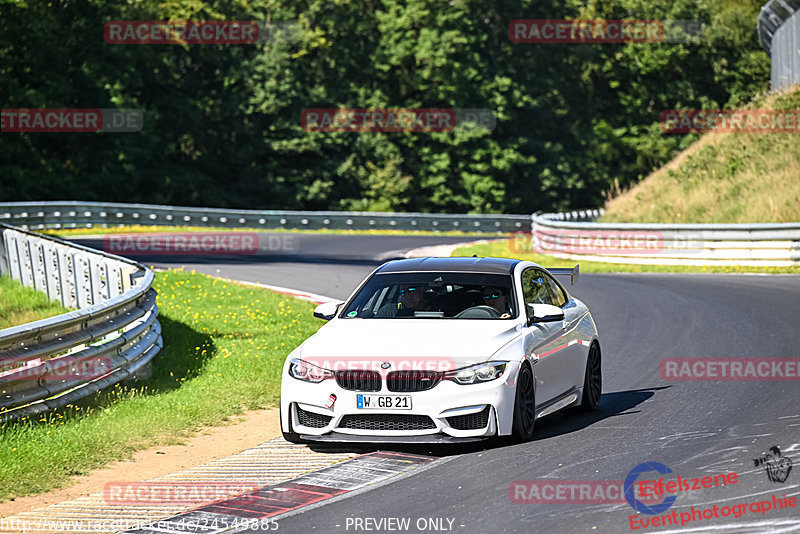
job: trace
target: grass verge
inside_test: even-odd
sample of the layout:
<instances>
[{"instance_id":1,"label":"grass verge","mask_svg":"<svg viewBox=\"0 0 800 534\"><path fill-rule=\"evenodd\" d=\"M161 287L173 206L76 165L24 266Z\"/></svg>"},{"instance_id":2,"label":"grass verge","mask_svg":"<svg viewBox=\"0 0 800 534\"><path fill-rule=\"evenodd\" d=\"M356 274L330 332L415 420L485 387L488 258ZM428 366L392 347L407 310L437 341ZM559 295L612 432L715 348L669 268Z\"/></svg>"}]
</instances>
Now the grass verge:
<instances>
[{"instance_id":1,"label":"grass verge","mask_svg":"<svg viewBox=\"0 0 800 534\"><path fill-rule=\"evenodd\" d=\"M429 236L433 235L460 236L493 235L503 235L499 234L478 234L459 231L444 231L380 230L355 229L351 230L340 229L322 229L312 230L273 228L258 229L252 228L197 227L193 226L158 226L128 225L124 226L104 227L96 226L91 228L57 229L38 230L39 233L56 237L67 238L88 235L139 233L167 233L190 232L222 232L227 231L240 232L296 233L319 234L383 235L412 235Z\"/></svg>"},{"instance_id":2,"label":"grass verge","mask_svg":"<svg viewBox=\"0 0 800 534\"><path fill-rule=\"evenodd\" d=\"M502 240L494 240L484 244L478 244L456 248L450 256L471 256L475 254L481 257L491 256L498 257L516 258L535 262L545 267L573 267L579 263L581 273L627 273L650 272L675 273L748 273L771 274L800 274L800 266L784 267L721 266L648 265L611 263L564 259L548 255L524 252L522 248L525 240L518 236Z\"/></svg>"},{"instance_id":3,"label":"grass verge","mask_svg":"<svg viewBox=\"0 0 800 534\"><path fill-rule=\"evenodd\" d=\"M43 492L65 485L71 477L116 460L130 458L134 451L156 445L179 443L201 426L223 424L229 416L253 409L276 405L279 398L281 368L287 354L323 324L311 316L313 304L254 287L232 284L199 274L173 270L156 273L155 287L159 294L159 307L165 347L154 361L152 378L144 382L115 386L77 403L30 420L10 422L0 426L0 500Z\"/></svg>"},{"instance_id":4,"label":"grass verge","mask_svg":"<svg viewBox=\"0 0 800 534\"><path fill-rule=\"evenodd\" d=\"M0 329L7 328L65 313L69 311L58 303L48 300L47 295L35 289L22 286L19 282L3 275L0 279Z\"/></svg>"}]
</instances>

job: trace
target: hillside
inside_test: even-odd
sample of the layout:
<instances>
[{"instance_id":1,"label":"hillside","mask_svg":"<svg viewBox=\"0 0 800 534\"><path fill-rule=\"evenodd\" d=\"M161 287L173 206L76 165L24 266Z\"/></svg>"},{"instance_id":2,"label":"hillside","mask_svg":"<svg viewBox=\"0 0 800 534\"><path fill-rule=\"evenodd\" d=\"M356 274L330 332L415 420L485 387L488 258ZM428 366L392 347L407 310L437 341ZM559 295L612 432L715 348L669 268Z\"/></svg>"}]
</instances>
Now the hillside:
<instances>
[{"instance_id":1,"label":"hillside","mask_svg":"<svg viewBox=\"0 0 800 534\"><path fill-rule=\"evenodd\" d=\"M800 222L800 133L772 133L766 134L744 133L711 133L705 135L670 162L633 187L607 202L604 222L750 223L761 222ZM795 87L794 91L760 98L747 107L753 109L800 110L800 87Z\"/></svg>"}]
</instances>

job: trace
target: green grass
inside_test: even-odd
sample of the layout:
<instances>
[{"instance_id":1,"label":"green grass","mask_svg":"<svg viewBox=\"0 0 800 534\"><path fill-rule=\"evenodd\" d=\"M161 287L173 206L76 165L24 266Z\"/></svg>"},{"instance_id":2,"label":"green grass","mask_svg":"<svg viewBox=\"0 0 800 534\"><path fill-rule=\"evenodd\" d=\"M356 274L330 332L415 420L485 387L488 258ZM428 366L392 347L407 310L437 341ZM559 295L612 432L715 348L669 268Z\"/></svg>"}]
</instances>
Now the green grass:
<instances>
[{"instance_id":1,"label":"green grass","mask_svg":"<svg viewBox=\"0 0 800 534\"><path fill-rule=\"evenodd\" d=\"M603 222L725 223L800 222L800 134L782 133L708 133L669 163L630 189L606 204ZM793 91L758 99L747 107L754 109L800 110L800 85Z\"/></svg>"},{"instance_id":2,"label":"green grass","mask_svg":"<svg viewBox=\"0 0 800 534\"><path fill-rule=\"evenodd\" d=\"M564 259L548 255L525 252L530 243L530 236L521 234L504 240L495 240L485 244L478 244L465 247L459 247L452 252L451 256L471 256L475 254L481 257L491 256L523 259L535 262L545 267L573 267L579 263L581 273L634 273L645 272L706 273L749 273L772 274L800 274L800 266L784 267L721 266L646 265L634 264L623 264Z\"/></svg>"},{"instance_id":3,"label":"green grass","mask_svg":"<svg viewBox=\"0 0 800 534\"><path fill-rule=\"evenodd\" d=\"M38 230L39 233L56 237L67 238L88 235L140 233L208 232L222 232L226 231L237 232L276 232L314 234L340 234L363 235L420 235L424 236L439 235L457 236L496 235L500 233L489 233L477 234L473 232L453 231L390 230L348 229L296 229L268 228L264 229L244 228L204 227L186 226L157 226L127 225L108 227L95 226L91 228L59 229Z\"/></svg>"},{"instance_id":4,"label":"green grass","mask_svg":"<svg viewBox=\"0 0 800 534\"><path fill-rule=\"evenodd\" d=\"M232 415L244 410L278 405L282 365L287 353L324 324L311 316L313 304L277 294L264 289L228 283L204 275L172 270L155 274L165 349L155 357L152 379L130 385L117 385L88 399L36 418L6 423L0 427L0 500L47 491L66 484L71 476L82 474L116 460L130 458L134 451L156 445L178 443L201 426L222 424Z\"/></svg>"},{"instance_id":5,"label":"green grass","mask_svg":"<svg viewBox=\"0 0 800 534\"><path fill-rule=\"evenodd\" d=\"M35 289L22 286L19 282L8 277L0 277L0 329L7 328L68 312L69 310L61 306L60 303L48 300L46 294Z\"/></svg>"}]
</instances>

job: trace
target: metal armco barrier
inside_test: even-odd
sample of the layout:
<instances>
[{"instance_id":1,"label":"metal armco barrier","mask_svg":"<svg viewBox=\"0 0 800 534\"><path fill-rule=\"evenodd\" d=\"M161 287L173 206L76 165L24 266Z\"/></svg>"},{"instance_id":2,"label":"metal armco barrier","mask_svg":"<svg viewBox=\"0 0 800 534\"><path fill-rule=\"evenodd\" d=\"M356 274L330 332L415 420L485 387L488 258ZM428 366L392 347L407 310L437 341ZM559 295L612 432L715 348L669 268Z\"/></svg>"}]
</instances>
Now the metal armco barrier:
<instances>
[{"instance_id":1,"label":"metal armco barrier","mask_svg":"<svg viewBox=\"0 0 800 534\"><path fill-rule=\"evenodd\" d=\"M32 229L135 225L197 226L231 228L274 229L366 229L389 230L454 231L474 233L504 233L527 230L530 221L528 215L395 213L348 212L330 211L316 212L308 211L244 210L167 206L159 205L66 201L52 202L22 202L0 203L0 221Z\"/></svg>"},{"instance_id":2,"label":"metal armco barrier","mask_svg":"<svg viewBox=\"0 0 800 534\"><path fill-rule=\"evenodd\" d=\"M49 298L76 310L57 316L14 327L0 330L0 421L29 416L66 405L117 382L146 374L152 359L163 346L156 302L152 271L135 262L57 239L39 235L1 223L0 273L47 294Z\"/></svg>"},{"instance_id":3,"label":"metal armco barrier","mask_svg":"<svg viewBox=\"0 0 800 534\"><path fill-rule=\"evenodd\" d=\"M601 215L603 211L594 210L582 212L532 215L532 228L531 239L527 241L517 238L516 250L524 249L570 259L605 262L674 265L739 265L762 266L791 266L800 264L800 223L770 224L632 224L591 222Z\"/></svg>"},{"instance_id":4,"label":"metal armco barrier","mask_svg":"<svg viewBox=\"0 0 800 534\"><path fill-rule=\"evenodd\" d=\"M779 90L800 83L800 0L771 0L763 6L758 18L758 30L759 38L763 47L771 57L771 90Z\"/></svg>"},{"instance_id":5,"label":"metal armco barrier","mask_svg":"<svg viewBox=\"0 0 800 534\"><path fill-rule=\"evenodd\" d=\"M133 204L71 201L0 203L0 219L33 229L93 227L102 228L129 224L269 229L384 229L437 231L458 230L473 233L516 233L514 248L520 251L535 251L569 258L621 263L704 265L744 265L785 266L796 265L800 258L800 223L774 224L613 224L595 222L603 210L588 210L565 213L524 215L493 215L400 213L277 211L237 210ZM526 243L522 235L532 236Z\"/></svg>"}]
</instances>

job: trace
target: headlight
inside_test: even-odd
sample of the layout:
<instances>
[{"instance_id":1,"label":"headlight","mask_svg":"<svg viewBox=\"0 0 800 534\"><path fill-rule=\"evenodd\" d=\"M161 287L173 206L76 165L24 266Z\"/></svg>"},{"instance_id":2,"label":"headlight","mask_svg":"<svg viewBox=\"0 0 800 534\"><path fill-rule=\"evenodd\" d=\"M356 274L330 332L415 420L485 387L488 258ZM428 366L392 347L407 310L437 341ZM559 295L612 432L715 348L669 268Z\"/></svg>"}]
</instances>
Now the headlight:
<instances>
[{"instance_id":1,"label":"headlight","mask_svg":"<svg viewBox=\"0 0 800 534\"><path fill-rule=\"evenodd\" d=\"M504 372L508 363L503 361L495 361L475 365L446 373L445 378L453 381L459 384L469 384L487 382L500 377Z\"/></svg>"},{"instance_id":2,"label":"headlight","mask_svg":"<svg viewBox=\"0 0 800 534\"><path fill-rule=\"evenodd\" d=\"M289 368L289 375L294 378L304 381L315 383L318 383L326 379L334 378L334 373L329 370L309 363L299 359L292 359Z\"/></svg>"}]
</instances>

